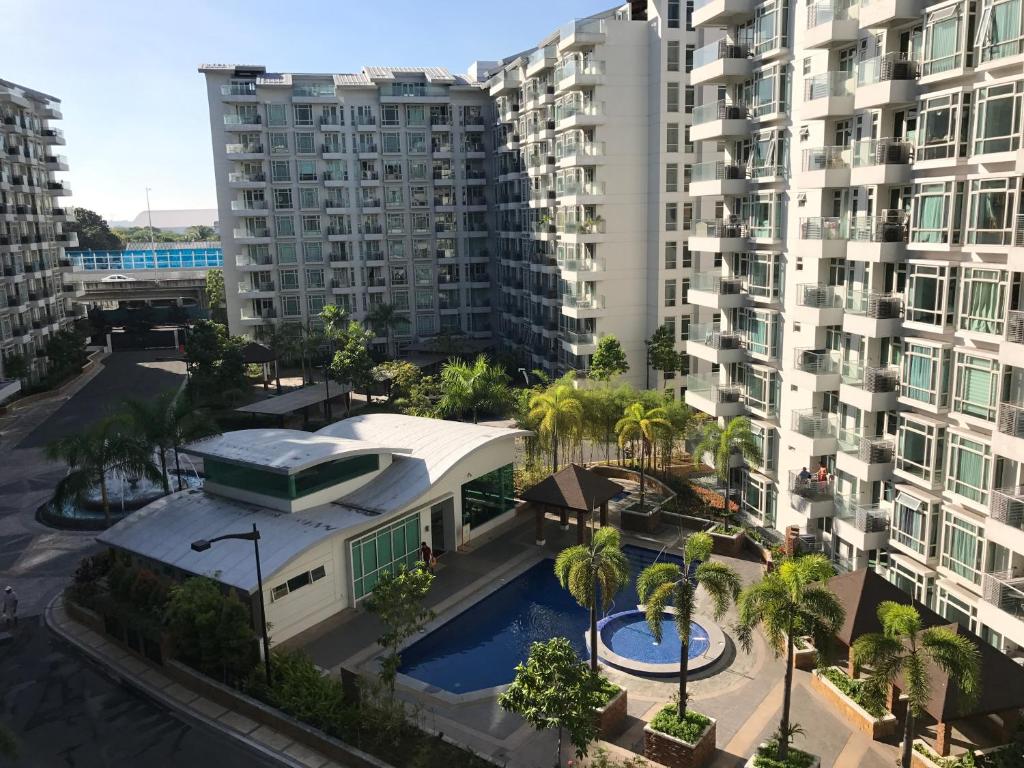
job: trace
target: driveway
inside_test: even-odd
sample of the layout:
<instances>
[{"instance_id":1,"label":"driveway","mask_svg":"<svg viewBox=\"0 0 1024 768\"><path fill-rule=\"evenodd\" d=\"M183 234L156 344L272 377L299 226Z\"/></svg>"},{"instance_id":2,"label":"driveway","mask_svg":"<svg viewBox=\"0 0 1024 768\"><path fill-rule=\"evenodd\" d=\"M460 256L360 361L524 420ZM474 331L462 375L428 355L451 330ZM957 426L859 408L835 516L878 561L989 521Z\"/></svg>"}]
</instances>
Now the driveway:
<instances>
[{"instance_id":1,"label":"driveway","mask_svg":"<svg viewBox=\"0 0 1024 768\"><path fill-rule=\"evenodd\" d=\"M208 728L183 721L151 701L115 683L44 628L38 617L19 623L12 642L0 647L0 722L14 732L20 755L11 768L116 768L138 766L149 768L269 768L277 763Z\"/></svg>"}]
</instances>

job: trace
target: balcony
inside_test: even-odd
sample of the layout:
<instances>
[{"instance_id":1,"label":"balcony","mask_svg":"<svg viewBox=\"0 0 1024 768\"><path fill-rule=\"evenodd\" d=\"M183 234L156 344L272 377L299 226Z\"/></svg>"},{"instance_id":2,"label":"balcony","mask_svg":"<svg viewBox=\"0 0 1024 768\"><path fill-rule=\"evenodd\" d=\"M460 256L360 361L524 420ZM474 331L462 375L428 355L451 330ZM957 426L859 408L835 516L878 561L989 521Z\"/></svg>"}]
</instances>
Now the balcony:
<instances>
[{"instance_id":1,"label":"balcony","mask_svg":"<svg viewBox=\"0 0 1024 768\"><path fill-rule=\"evenodd\" d=\"M820 283L804 283L796 285L796 307L793 312L794 319L799 322L805 322L814 326L828 326L841 324L844 312L842 297L836 290L836 286L831 286Z\"/></svg>"},{"instance_id":2,"label":"balcony","mask_svg":"<svg viewBox=\"0 0 1024 768\"><path fill-rule=\"evenodd\" d=\"M865 436L858 430L838 426L838 435L837 468L864 482L874 482L888 479L892 475L894 456L894 441L881 436Z\"/></svg>"},{"instance_id":3,"label":"balcony","mask_svg":"<svg viewBox=\"0 0 1024 768\"><path fill-rule=\"evenodd\" d=\"M746 359L746 353L740 334L735 331L722 331L720 324L714 323L691 325L687 346L687 353L700 359L713 363L723 364L740 362Z\"/></svg>"},{"instance_id":4,"label":"balcony","mask_svg":"<svg viewBox=\"0 0 1024 768\"><path fill-rule=\"evenodd\" d=\"M891 26L902 26L908 22L920 19L923 8L923 0L861 0L859 12L859 21L862 29L887 28Z\"/></svg>"},{"instance_id":5,"label":"balcony","mask_svg":"<svg viewBox=\"0 0 1024 768\"><path fill-rule=\"evenodd\" d=\"M604 122L604 104L594 102L586 102L584 103L571 103L567 105L556 106L555 118L557 130L567 130L575 128L582 128L591 127Z\"/></svg>"},{"instance_id":6,"label":"balcony","mask_svg":"<svg viewBox=\"0 0 1024 768\"><path fill-rule=\"evenodd\" d=\"M822 391L833 391L839 388L840 380L840 367L841 359L838 351L823 349L799 348L794 351L794 370L792 374L796 385L802 389L815 392Z\"/></svg>"},{"instance_id":7,"label":"balcony","mask_svg":"<svg viewBox=\"0 0 1024 768\"><path fill-rule=\"evenodd\" d=\"M248 227L244 228L235 228L233 233L234 240L244 243L256 243L265 242L269 243L271 239L270 232L267 227Z\"/></svg>"},{"instance_id":8,"label":"balcony","mask_svg":"<svg viewBox=\"0 0 1024 768\"><path fill-rule=\"evenodd\" d=\"M745 168L738 165L728 164L722 161L712 161L693 165L689 193L692 197L709 196L738 195L745 193L749 187Z\"/></svg>"},{"instance_id":9,"label":"balcony","mask_svg":"<svg viewBox=\"0 0 1024 768\"><path fill-rule=\"evenodd\" d=\"M695 142L747 136L751 133L747 105L740 103L732 103L725 100L695 107L692 114L691 141Z\"/></svg>"},{"instance_id":10,"label":"balcony","mask_svg":"<svg viewBox=\"0 0 1024 768\"><path fill-rule=\"evenodd\" d=\"M573 142L571 143L560 143L556 145L556 164L558 168L563 168L577 166L593 166L605 158L605 147L604 142Z\"/></svg>"},{"instance_id":11,"label":"balcony","mask_svg":"<svg viewBox=\"0 0 1024 768\"><path fill-rule=\"evenodd\" d=\"M229 185L235 188L262 187L266 184L266 175L262 173L252 173L234 172L228 175Z\"/></svg>"},{"instance_id":12,"label":"balcony","mask_svg":"<svg viewBox=\"0 0 1024 768\"><path fill-rule=\"evenodd\" d=\"M835 499L836 513L834 517L836 532L841 538L859 550L872 550L884 545L888 542L889 514L878 505L845 496L837 495Z\"/></svg>"},{"instance_id":13,"label":"balcony","mask_svg":"<svg viewBox=\"0 0 1024 768\"><path fill-rule=\"evenodd\" d=\"M562 26L559 30L559 39L557 50L561 53L578 48L593 46L605 41L605 23L604 19L587 18L574 20Z\"/></svg>"},{"instance_id":14,"label":"balcony","mask_svg":"<svg viewBox=\"0 0 1024 768\"><path fill-rule=\"evenodd\" d=\"M807 256L815 258L832 258L837 259L845 257L848 238L847 226L845 220L835 217L808 217L799 219L800 250Z\"/></svg>"},{"instance_id":15,"label":"balcony","mask_svg":"<svg viewBox=\"0 0 1024 768\"><path fill-rule=\"evenodd\" d=\"M857 79L854 106L856 110L901 106L916 104L919 93L919 86L917 82L919 67L916 61L908 60L905 53L892 53L860 62L857 66Z\"/></svg>"},{"instance_id":16,"label":"balcony","mask_svg":"<svg viewBox=\"0 0 1024 768\"><path fill-rule=\"evenodd\" d=\"M604 79L605 69L605 62L592 59L588 56L582 60L572 59L567 60L554 71L554 78L558 91L567 91L582 88L590 88L601 83Z\"/></svg>"},{"instance_id":17,"label":"balcony","mask_svg":"<svg viewBox=\"0 0 1024 768\"><path fill-rule=\"evenodd\" d=\"M268 215L268 205L266 200L248 200L244 199L240 200L231 200L231 211L246 215Z\"/></svg>"},{"instance_id":18,"label":"balcony","mask_svg":"<svg viewBox=\"0 0 1024 768\"><path fill-rule=\"evenodd\" d=\"M901 185L910 182L913 147L909 142L897 139L884 138L863 140L854 143L852 151L853 169L850 179L852 186Z\"/></svg>"},{"instance_id":19,"label":"balcony","mask_svg":"<svg viewBox=\"0 0 1024 768\"><path fill-rule=\"evenodd\" d=\"M800 454L810 456L822 456L836 453L838 446L838 429L835 415L811 409L793 410L791 426L794 442L799 443L798 448Z\"/></svg>"},{"instance_id":20,"label":"balcony","mask_svg":"<svg viewBox=\"0 0 1024 768\"><path fill-rule=\"evenodd\" d=\"M263 145L256 143L234 143L226 145L225 149L227 158L236 160L253 159L262 159L264 153L264 149Z\"/></svg>"},{"instance_id":21,"label":"balcony","mask_svg":"<svg viewBox=\"0 0 1024 768\"><path fill-rule=\"evenodd\" d=\"M1007 310L1005 337L1001 345L1001 350L1009 361L1019 361L1024 359L1024 310Z\"/></svg>"},{"instance_id":22,"label":"balcony","mask_svg":"<svg viewBox=\"0 0 1024 768\"><path fill-rule=\"evenodd\" d=\"M810 518L831 517L835 512L835 503L834 482L831 478L820 481L813 477L805 478L801 477L799 472L791 471L789 475L788 489L791 496L791 503L793 508Z\"/></svg>"},{"instance_id":23,"label":"balcony","mask_svg":"<svg viewBox=\"0 0 1024 768\"><path fill-rule=\"evenodd\" d=\"M749 242L749 236L747 226L735 219L699 220L694 222L689 242L690 249L694 251L702 251L714 253L723 252L741 252L747 249Z\"/></svg>"},{"instance_id":24,"label":"balcony","mask_svg":"<svg viewBox=\"0 0 1024 768\"><path fill-rule=\"evenodd\" d=\"M237 83L223 84L220 89L221 96L224 97L223 101L255 101L257 95L256 82L245 82L243 83Z\"/></svg>"},{"instance_id":25,"label":"balcony","mask_svg":"<svg viewBox=\"0 0 1024 768\"><path fill-rule=\"evenodd\" d=\"M997 420L997 431L993 433L992 444L993 451L999 455L1008 456L1017 456L1024 455L1024 406L1017 403L1004 401L999 404Z\"/></svg>"},{"instance_id":26,"label":"balcony","mask_svg":"<svg viewBox=\"0 0 1024 768\"><path fill-rule=\"evenodd\" d=\"M849 188L851 175L850 148L842 146L827 146L802 150L801 172L797 181L800 187L814 189L837 188Z\"/></svg>"},{"instance_id":27,"label":"balcony","mask_svg":"<svg viewBox=\"0 0 1024 768\"><path fill-rule=\"evenodd\" d=\"M273 258L269 255L252 256L247 254L237 254L235 258L235 263L237 267L243 270L255 270L264 269L274 266Z\"/></svg>"},{"instance_id":28,"label":"balcony","mask_svg":"<svg viewBox=\"0 0 1024 768\"><path fill-rule=\"evenodd\" d=\"M572 294L562 294L562 304L563 314L572 317L580 318L583 317L592 317L600 313L604 310L605 302L603 296L589 295L579 296Z\"/></svg>"},{"instance_id":29,"label":"balcony","mask_svg":"<svg viewBox=\"0 0 1024 768\"><path fill-rule=\"evenodd\" d=\"M747 296L742 292L743 284L743 279L735 277L725 277L707 272L696 273L692 278L687 300L691 304L716 309L730 309L745 305Z\"/></svg>"},{"instance_id":30,"label":"balcony","mask_svg":"<svg viewBox=\"0 0 1024 768\"><path fill-rule=\"evenodd\" d=\"M254 282L239 282L238 287L238 292L239 298L246 299L269 297L274 295L275 289L273 281Z\"/></svg>"},{"instance_id":31,"label":"balcony","mask_svg":"<svg viewBox=\"0 0 1024 768\"><path fill-rule=\"evenodd\" d=\"M849 230L850 240L847 247L847 259L876 263L889 263L901 261L905 254L908 235L908 216L903 210L890 209L883 210L880 216L864 216L852 218Z\"/></svg>"},{"instance_id":32,"label":"balcony","mask_svg":"<svg viewBox=\"0 0 1024 768\"><path fill-rule=\"evenodd\" d=\"M882 338L900 335L902 323L902 299L899 295L872 291L851 289L847 292L843 320L843 331L853 333L870 338Z\"/></svg>"},{"instance_id":33,"label":"balcony","mask_svg":"<svg viewBox=\"0 0 1024 768\"><path fill-rule=\"evenodd\" d=\"M709 375L687 375L685 382L685 402L692 407L715 418L721 417L730 418L744 413L744 407L742 399L742 388L735 385L721 385L717 374Z\"/></svg>"},{"instance_id":34,"label":"balcony","mask_svg":"<svg viewBox=\"0 0 1024 768\"><path fill-rule=\"evenodd\" d=\"M725 84L750 78L753 66L746 46L732 44L722 39L696 50L693 59L693 68L690 74L690 83L696 86L700 85Z\"/></svg>"},{"instance_id":35,"label":"balcony","mask_svg":"<svg viewBox=\"0 0 1024 768\"><path fill-rule=\"evenodd\" d=\"M754 0L695 0L692 15L692 23L694 27L719 27L728 26L743 18L753 16Z\"/></svg>"},{"instance_id":36,"label":"balcony","mask_svg":"<svg viewBox=\"0 0 1024 768\"><path fill-rule=\"evenodd\" d=\"M230 130L259 130L262 126L262 119L260 115L256 114L225 114L223 117L223 123L226 128Z\"/></svg>"},{"instance_id":37,"label":"balcony","mask_svg":"<svg viewBox=\"0 0 1024 768\"><path fill-rule=\"evenodd\" d=\"M247 309L243 308L240 315L241 320L244 325L253 326L259 325L273 321L277 316L277 312L276 308L270 307L262 307L257 309Z\"/></svg>"},{"instance_id":38,"label":"balcony","mask_svg":"<svg viewBox=\"0 0 1024 768\"><path fill-rule=\"evenodd\" d=\"M854 97L853 78L851 74L843 71L833 71L805 78L803 101L800 117L805 120L850 117L854 114Z\"/></svg>"},{"instance_id":39,"label":"balcony","mask_svg":"<svg viewBox=\"0 0 1024 768\"><path fill-rule=\"evenodd\" d=\"M899 369L894 366L870 366L857 361L843 361L841 367L840 400L856 407L862 411L874 413L882 411L892 410L896 408L899 395Z\"/></svg>"},{"instance_id":40,"label":"balcony","mask_svg":"<svg viewBox=\"0 0 1024 768\"><path fill-rule=\"evenodd\" d=\"M1024 577L1013 570L985 573L982 577L982 601L978 607L978 620L984 620L985 625L1016 643L1024 643L1024 632L1021 625L1024 620Z\"/></svg>"},{"instance_id":41,"label":"balcony","mask_svg":"<svg viewBox=\"0 0 1024 768\"><path fill-rule=\"evenodd\" d=\"M858 37L860 26L857 17L858 6L847 0L825 0L807 5L807 26L804 36L804 46L809 49L826 49L845 46L855 43Z\"/></svg>"}]
</instances>

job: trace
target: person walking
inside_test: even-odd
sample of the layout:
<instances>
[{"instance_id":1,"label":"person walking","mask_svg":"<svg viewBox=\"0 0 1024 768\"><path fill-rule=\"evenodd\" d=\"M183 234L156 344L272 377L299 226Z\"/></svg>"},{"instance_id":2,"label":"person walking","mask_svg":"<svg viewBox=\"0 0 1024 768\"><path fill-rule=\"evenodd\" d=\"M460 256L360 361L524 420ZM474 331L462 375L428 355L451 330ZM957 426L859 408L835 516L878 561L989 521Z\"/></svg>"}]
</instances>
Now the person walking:
<instances>
[{"instance_id":1,"label":"person walking","mask_svg":"<svg viewBox=\"0 0 1024 768\"><path fill-rule=\"evenodd\" d=\"M426 569L433 573L436 561L431 548L425 541L421 542L420 553L423 564Z\"/></svg>"},{"instance_id":2,"label":"person walking","mask_svg":"<svg viewBox=\"0 0 1024 768\"><path fill-rule=\"evenodd\" d=\"M18 597L12 586L7 585L5 588L0 606L3 609L1 615L6 626L17 626L17 619Z\"/></svg>"}]
</instances>

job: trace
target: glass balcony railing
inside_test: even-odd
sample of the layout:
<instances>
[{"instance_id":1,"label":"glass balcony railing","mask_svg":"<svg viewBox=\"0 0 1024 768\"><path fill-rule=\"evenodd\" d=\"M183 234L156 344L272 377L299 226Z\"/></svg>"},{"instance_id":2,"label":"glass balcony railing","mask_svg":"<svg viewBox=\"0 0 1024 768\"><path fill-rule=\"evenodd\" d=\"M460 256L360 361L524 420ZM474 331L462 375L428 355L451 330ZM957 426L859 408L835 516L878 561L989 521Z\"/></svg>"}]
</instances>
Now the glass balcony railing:
<instances>
[{"instance_id":1,"label":"glass balcony railing","mask_svg":"<svg viewBox=\"0 0 1024 768\"><path fill-rule=\"evenodd\" d=\"M254 125L262 124L262 120L260 115L251 113L243 114L224 114L223 121L225 126Z\"/></svg>"},{"instance_id":2,"label":"glass balcony railing","mask_svg":"<svg viewBox=\"0 0 1024 768\"><path fill-rule=\"evenodd\" d=\"M848 313L868 317L874 319L895 319L901 317L902 299L899 295L862 290L851 289L846 292L845 308Z\"/></svg>"},{"instance_id":3,"label":"glass balcony railing","mask_svg":"<svg viewBox=\"0 0 1024 768\"><path fill-rule=\"evenodd\" d=\"M840 369L840 356L838 352L831 350L801 348L795 350L794 359L794 365L797 370L815 375L837 374Z\"/></svg>"},{"instance_id":4,"label":"glass balcony railing","mask_svg":"<svg viewBox=\"0 0 1024 768\"><path fill-rule=\"evenodd\" d=\"M234 229L233 234L235 239L255 238L269 238L270 236L269 229L265 227L248 227L244 228L238 228Z\"/></svg>"},{"instance_id":5,"label":"glass balcony railing","mask_svg":"<svg viewBox=\"0 0 1024 768\"><path fill-rule=\"evenodd\" d=\"M304 84L300 85L293 85L292 94L295 97L333 98L336 94L336 89L334 84Z\"/></svg>"},{"instance_id":6,"label":"glass balcony railing","mask_svg":"<svg viewBox=\"0 0 1024 768\"><path fill-rule=\"evenodd\" d=\"M802 150L802 170L806 172L850 168L850 148L843 146L827 146Z\"/></svg>"},{"instance_id":7,"label":"glass balcony railing","mask_svg":"<svg viewBox=\"0 0 1024 768\"><path fill-rule=\"evenodd\" d=\"M800 239L821 241L826 240L839 240L844 241L848 239L848 229L846 220L835 217L809 217L799 219L800 233Z\"/></svg>"},{"instance_id":8,"label":"glass balcony railing","mask_svg":"<svg viewBox=\"0 0 1024 768\"><path fill-rule=\"evenodd\" d=\"M911 162L912 156L912 144L906 141L888 138L881 139L869 139L856 142L852 145L852 153L853 167L866 167L893 164L907 164Z\"/></svg>"},{"instance_id":9,"label":"glass balcony railing","mask_svg":"<svg viewBox=\"0 0 1024 768\"><path fill-rule=\"evenodd\" d=\"M711 122L715 120L732 119L744 119L749 116L746 104L720 101L709 104L695 107L692 113L692 125L698 125Z\"/></svg>"},{"instance_id":10,"label":"glass balcony railing","mask_svg":"<svg viewBox=\"0 0 1024 768\"><path fill-rule=\"evenodd\" d=\"M703 374L699 375L691 374L686 377L685 384L687 391L692 391L718 403L740 403L742 399L742 387L738 385L723 385L716 374Z\"/></svg>"},{"instance_id":11,"label":"glass balcony railing","mask_svg":"<svg viewBox=\"0 0 1024 768\"><path fill-rule=\"evenodd\" d=\"M857 5L847 0L825 0L821 2L817 2L809 5L807 13L807 29L811 29L817 26L835 21L856 18L857 12Z\"/></svg>"},{"instance_id":12,"label":"glass balcony railing","mask_svg":"<svg viewBox=\"0 0 1024 768\"><path fill-rule=\"evenodd\" d=\"M746 60L748 53L748 47L741 45L731 44L724 40L720 40L695 50L693 58L693 67L698 68L716 61L729 59L740 60Z\"/></svg>"},{"instance_id":13,"label":"glass balcony railing","mask_svg":"<svg viewBox=\"0 0 1024 768\"><path fill-rule=\"evenodd\" d=\"M227 154L261 154L265 151L263 145L250 143L236 143L232 144L227 144L225 149Z\"/></svg>"},{"instance_id":14,"label":"glass balcony railing","mask_svg":"<svg viewBox=\"0 0 1024 768\"><path fill-rule=\"evenodd\" d=\"M559 30L559 37L563 40L578 34L602 34L605 30L604 19L580 19L574 20L563 25Z\"/></svg>"},{"instance_id":15,"label":"glass balcony railing","mask_svg":"<svg viewBox=\"0 0 1024 768\"><path fill-rule=\"evenodd\" d=\"M604 309L604 297L591 295L578 296L573 294L562 294L562 304L566 307L581 309Z\"/></svg>"},{"instance_id":16,"label":"glass balcony railing","mask_svg":"<svg viewBox=\"0 0 1024 768\"><path fill-rule=\"evenodd\" d=\"M809 77L804 79L804 100L807 101L833 97L852 96L852 75L844 71L832 71Z\"/></svg>"},{"instance_id":17,"label":"glass balcony railing","mask_svg":"<svg viewBox=\"0 0 1024 768\"><path fill-rule=\"evenodd\" d=\"M724 331L718 323L695 324L690 327L688 340L693 343L701 344L717 350L728 349L742 349L743 343L740 334L734 331Z\"/></svg>"},{"instance_id":18,"label":"glass balcony railing","mask_svg":"<svg viewBox=\"0 0 1024 768\"><path fill-rule=\"evenodd\" d=\"M816 439L838 436L838 428L836 416L830 413L809 409L792 411L792 430L805 437Z\"/></svg>"},{"instance_id":19,"label":"glass balcony railing","mask_svg":"<svg viewBox=\"0 0 1024 768\"><path fill-rule=\"evenodd\" d=\"M707 272L698 272L691 278L691 289L713 293L717 295L737 295L741 293L743 286L743 278L733 277L725 277Z\"/></svg>"},{"instance_id":20,"label":"glass balcony railing","mask_svg":"<svg viewBox=\"0 0 1024 768\"><path fill-rule=\"evenodd\" d=\"M843 361L841 365L841 377L844 384L857 387L871 393L897 392L899 385L899 369L894 366L870 366L858 361Z\"/></svg>"},{"instance_id":21,"label":"glass balcony railing","mask_svg":"<svg viewBox=\"0 0 1024 768\"><path fill-rule=\"evenodd\" d=\"M850 240L856 242L887 243L907 242L908 236L908 216L903 210L883 210L880 216L860 216L852 218L850 228Z\"/></svg>"},{"instance_id":22,"label":"glass balcony railing","mask_svg":"<svg viewBox=\"0 0 1024 768\"><path fill-rule=\"evenodd\" d=\"M697 237L722 238L743 238L749 236L747 225L738 221L717 219L719 220L698 220L693 223L693 234Z\"/></svg>"},{"instance_id":23,"label":"glass balcony railing","mask_svg":"<svg viewBox=\"0 0 1024 768\"><path fill-rule=\"evenodd\" d=\"M813 475L803 477L801 472L790 471L789 476L789 491L795 495L810 501L826 501L834 498L834 479L817 480Z\"/></svg>"},{"instance_id":24,"label":"glass balcony railing","mask_svg":"<svg viewBox=\"0 0 1024 768\"><path fill-rule=\"evenodd\" d=\"M593 332L584 332L562 331L565 340L574 345L587 345L595 343L595 336Z\"/></svg>"},{"instance_id":25,"label":"glass balcony railing","mask_svg":"<svg viewBox=\"0 0 1024 768\"><path fill-rule=\"evenodd\" d=\"M895 80L915 80L919 75L920 68L918 62L907 58L907 54L896 52L858 62L857 69L857 85L862 86Z\"/></svg>"},{"instance_id":26,"label":"glass balcony railing","mask_svg":"<svg viewBox=\"0 0 1024 768\"><path fill-rule=\"evenodd\" d=\"M572 58L562 60L555 69L554 78L556 82L578 75L600 75L605 73L605 62L586 57L582 59Z\"/></svg>"},{"instance_id":27,"label":"glass balcony railing","mask_svg":"<svg viewBox=\"0 0 1024 768\"><path fill-rule=\"evenodd\" d=\"M880 533L889 529L889 517L887 512L881 509L879 505L855 499L849 496L835 495L836 518L864 533Z\"/></svg>"},{"instance_id":28,"label":"glass balcony railing","mask_svg":"<svg viewBox=\"0 0 1024 768\"><path fill-rule=\"evenodd\" d=\"M835 286L831 286L819 283L797 284L797 302L798 306L821 309L826 308L839 308L843 307L842 297L837 291Z\"/></svg>"},{"instance_id":29,"label":"glass balcony railing","mask_svg":"<svg viewBox=\"0 0 1024 768\"><path fill-rule=\"evenodd\" d=\"M256 96L256 83L232 83L221 86L221 94L225 96Z\"/></svg>"},{"instance_id":30,"label":"glass balcony railing","mask_svg":"<svg viewBox=\"0 0 1024 768\"><path fill-rule=\"evenodd\" d=\"M741 166L726 163L722 161L712 161L696 164L691 167L691 183L696 182L723 180L737 180L746 178L746 169Z\"/></svg>"},{"instance_id":31,"label":"glass balcony railing","mask_svg":"<svg viewBox=\"0 0 1024 768\"><path fill-rule=\"evenodd\" d=\"M837 427L838 452L855 456L860 460L869 464L887 463L893 460L894 444L892 440L882 437L869 437L862 435L858 429L843 427Z\"/></svg>"}]
</instances>

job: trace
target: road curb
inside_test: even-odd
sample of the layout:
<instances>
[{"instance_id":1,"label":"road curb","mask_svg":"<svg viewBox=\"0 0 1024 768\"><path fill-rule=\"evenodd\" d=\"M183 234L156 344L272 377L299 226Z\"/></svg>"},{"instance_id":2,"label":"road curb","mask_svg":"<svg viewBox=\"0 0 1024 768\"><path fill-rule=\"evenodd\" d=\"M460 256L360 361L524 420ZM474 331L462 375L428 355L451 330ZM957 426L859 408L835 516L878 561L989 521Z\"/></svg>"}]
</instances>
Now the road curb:
<instances>
[{"instance_id":1,"label":"road curb","mask_svg":"<svg viewBox=\"0 0 1024 768\"><path fill-rule=\"evenodd\" d=\"M134 675L118 668L96 650L90 647L71 634L64 631L52 618L55 604L64 598L62 594L57 594L46 606L43 612L43 619L47 628L103 669L105 675L118 683L132 688L163 708L172 712L178 717L193 724L206 727L232 739L248 749L272 760L287 768L308 768L306 765L286 755L271 749L257 741L216 721L183 707L181 703Z\"/></svg>"}]
</instances>

